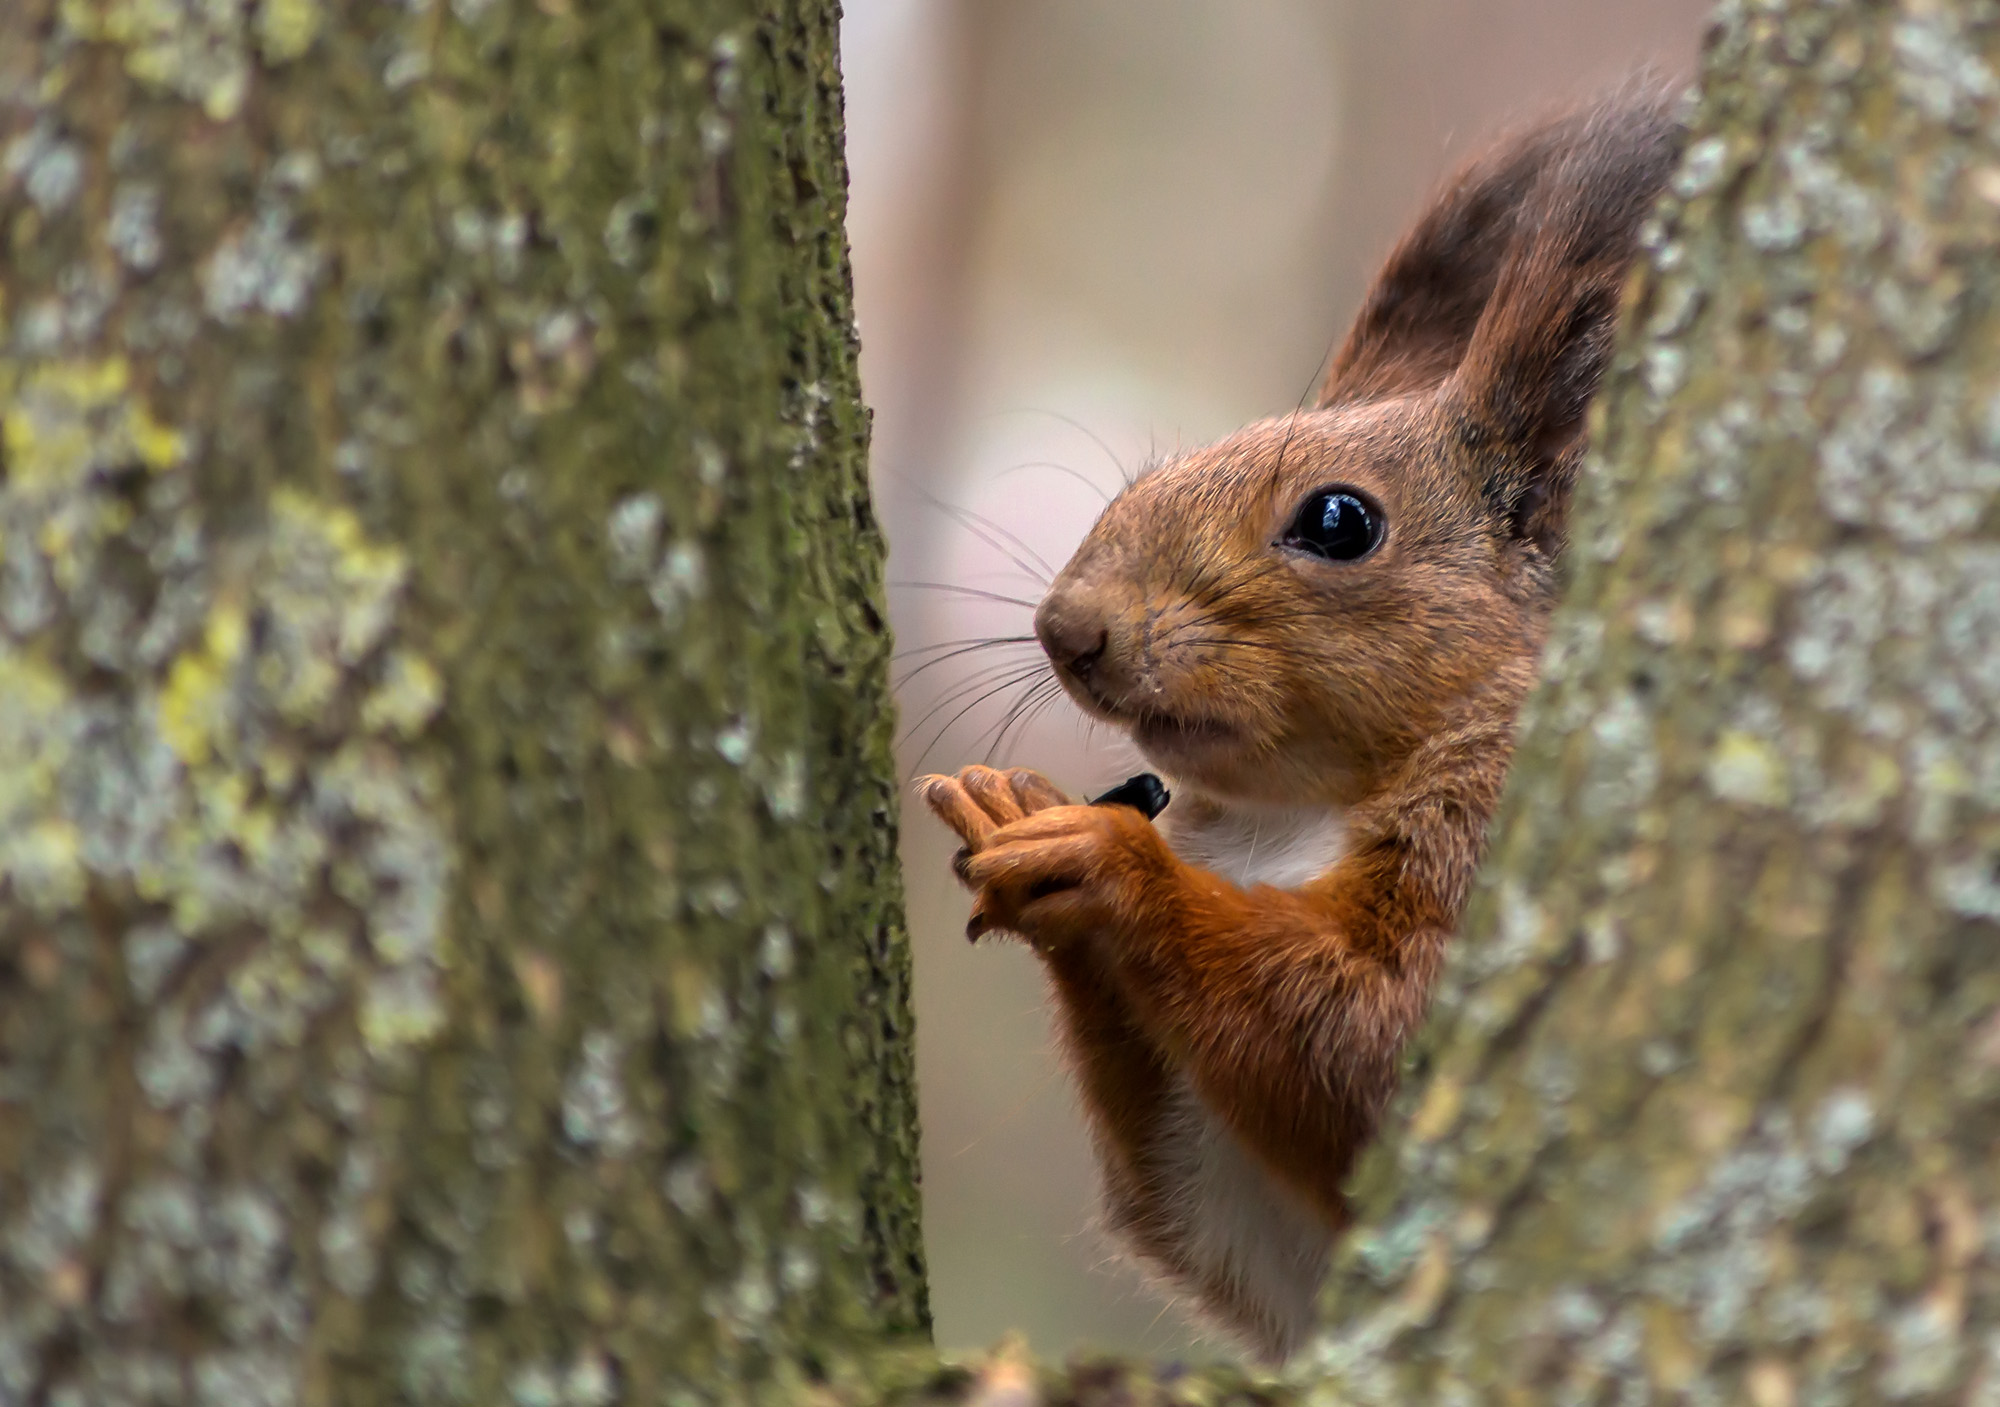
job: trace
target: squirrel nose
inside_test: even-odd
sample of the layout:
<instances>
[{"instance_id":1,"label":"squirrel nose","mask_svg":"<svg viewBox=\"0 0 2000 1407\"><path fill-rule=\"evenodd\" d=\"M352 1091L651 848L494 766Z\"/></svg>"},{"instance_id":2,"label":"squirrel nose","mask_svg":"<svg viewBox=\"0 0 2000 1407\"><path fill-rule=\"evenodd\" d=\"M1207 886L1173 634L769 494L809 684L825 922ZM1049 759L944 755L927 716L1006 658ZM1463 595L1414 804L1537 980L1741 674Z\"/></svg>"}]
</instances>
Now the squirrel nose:
<instances>
[{"instance_id":1,"label":"squirrel nose","mask_svg":"<svg viewBox=\"0 0 2000 1407\"><path fill-rule=\"evenodd\" d=\"M1035 625L1037 635L1051 661L1081 680L1087 678L1104 656L1108 641L1108 628L1095 613L1052 597L1043 602L1036 612Z\"/></svg>"}]
</instances>

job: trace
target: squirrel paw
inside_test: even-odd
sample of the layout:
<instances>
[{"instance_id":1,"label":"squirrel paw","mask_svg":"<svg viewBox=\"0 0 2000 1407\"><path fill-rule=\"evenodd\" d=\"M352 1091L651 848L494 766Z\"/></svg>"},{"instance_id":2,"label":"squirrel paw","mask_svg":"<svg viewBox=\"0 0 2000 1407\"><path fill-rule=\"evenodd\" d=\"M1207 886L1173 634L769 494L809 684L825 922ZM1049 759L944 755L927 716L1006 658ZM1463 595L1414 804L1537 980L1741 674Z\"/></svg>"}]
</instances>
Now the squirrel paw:
<instances>
[{"instance_id":1,"label":"squirrel paw","mask_svg":"<svg viewBox=\"0 0 2000 1407\"><path fill-rule=\"evenodd\" d=\"M1042 775L1026 767L1001 770L975 765L963 769L954 777L931 775L918 779L918 790L934 813L959 836L964 845L952 861L956 875L970 886L965 867L974 853L980 852L999 829L1033 814L1069 804L1069 799ZM985 911L984 895L978 895L967 928L967 938L974 941L997 925Z\"/></svg>"},{"instance_id":2,"label":"squirrel paw","mask_svg":"<svg viewBox=\"0 0 2000 1407\"><path fill-rule=\"evenodd\" d=\"M977 853L996 830L1039 811L1069 804L1069 799L1042 775L1026 767L1002 770L977 765L964 768L954 777L934 775L918 778L917 790L935 814L959 835L967 853Z\"/></svg>"},{"instance_id":3,"label":"squirrel paw","mask_svg":"<svg viewBox=\"0 0 2000 1407\"><path fill-rule=\"evenodd\" d=\"M1177 864L1165 842L1142 811L1123 805L1074 805L1041 774L1025 768L1002 770L972 765L952 777L927 775L917 783L925 802L965 843L954 859L955 874L977 895L966 932L971 940L998 929L1018 933L1040 950L1074 936L1129 924L1170 884Z\"/></svg>"},{"instance_id":4,"label":"squirrel paw","mask_svg":"<svg viewBox=\"0 0 2000 1407\"><path fill-rule=\"evenodd\" d=\"M1099 932L1120 931L1148 922L1145 914L1162 906L1170 910L1177 863L1153 824L1133 808L1068 805L1044 810L998 829L960 864L961 877L979 894L968 936L997 928L1017 933L1040 951Z\"/></svg>"}]
</instances>

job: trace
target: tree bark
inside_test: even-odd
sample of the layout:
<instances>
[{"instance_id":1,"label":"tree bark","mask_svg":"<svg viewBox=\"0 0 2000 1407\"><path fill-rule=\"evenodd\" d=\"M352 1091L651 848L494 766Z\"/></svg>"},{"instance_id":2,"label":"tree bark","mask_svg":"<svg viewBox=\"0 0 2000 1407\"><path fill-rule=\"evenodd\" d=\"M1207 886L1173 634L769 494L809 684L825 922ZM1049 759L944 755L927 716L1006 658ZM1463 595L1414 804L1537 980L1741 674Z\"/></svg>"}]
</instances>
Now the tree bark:
<instances>
[{"instance_id":1,"label":"tree bark","mask_svg":"<svg viewBox=\"0 0 2000 1407\"><path fill-rule=\"evenodd\" d=\"M1708 51L1692 140L1632 294L1581 503L1572 578L1465 940L1408 1089L1407 1118L1359 1179L1366 1229L1349 1240L1328 1295L1329 1336L1300 1372L1352 1402L1994 1402L2000 1386L2000 792L2000 219L2000 10L1988 3L1806 4L1725 5Z\"/></svg>"},{"instance_id":2,"label":"tree bark","mask_svg":"<svg viewBox=\"0 0 2000 1407\"><path fill-rule=\"evenodd\" d=\"M900 927L879 540L869 508L849 306L833 4L818 0L412 0L412 4L19 0L0 9L4 461L0 541L0 1404L601 1403L788 1394L864 1351L924 1338L905 943Z\"/></svg>"}]
</instances>

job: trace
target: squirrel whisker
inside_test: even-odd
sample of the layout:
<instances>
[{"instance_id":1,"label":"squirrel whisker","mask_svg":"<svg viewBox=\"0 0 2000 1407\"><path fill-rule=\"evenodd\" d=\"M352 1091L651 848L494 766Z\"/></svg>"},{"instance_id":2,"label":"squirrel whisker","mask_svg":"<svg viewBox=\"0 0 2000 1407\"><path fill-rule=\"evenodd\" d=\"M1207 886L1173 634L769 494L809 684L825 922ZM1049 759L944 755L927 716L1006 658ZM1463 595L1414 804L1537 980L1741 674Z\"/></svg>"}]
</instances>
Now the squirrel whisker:
<instances>
[{"instance_id":1,"label":"squirrel whisker","mask_svg":"<svg viewBox=\"0 0 2000 1407\"><path fill-rule=\"evenodd\" d=\"M1138 473L1128 470L1108 443L1096 432L1081 421L1067 414L1043 407L1026 407L1026 413L1039 414L1058 421L1083 434L1102 452L1128 488L1143 472L1143 467Z\"/></svg>"},{"instance_id":2,"label":"squirrel whisker","mask_svg":"<svg viewBox=\"0 0 2000 1407\"><path fill-rule=\"evenodd\" d=\"M1030 682L1046 672L1048 666L1044 663L1014 673L980 692L956 711L936 731L918 755L911 774L912 779L922 771L922 764L947 733L967 714L989 700ZM944 701L935 706L907 730L905 736L910 737L938 714L972 690L979 689L987 681L983 680L978 684L962 686Z\"/></svg>"},{"instance_id":3,"label":"squirrel whisker","mask_svg":"<svg viewBox=\"0 0 2000 1407\"><path fill-rule=\"evenodd\" d=\"M1000 648L1031 649L1036 645L1035 637L1003 637L961 644L959 648L949 650L913 667L899 679L893 681L893 688L899 691L903 689L918 676L932 668L958 658L985 650Z\"/></svg>"},{"instance_id":4,"label":"squirrel whisker","mask_svg":"<svg viewBox=\"0 0 2000 1407\"><path fill-rule=\"evenodd\" d=\"M1020 606L1032 611L1038 606L1038 602L952 583L923 582L919 581L892 581L887 584L891 589L913 589L932 590L1005 604Z\"/></svg>"},{"instance_id":5,"label":"squirrel whisker","mask_svg":"<svg viewBox=\"0 0 2000 1407\"><path fill-rule=\"evenodd\" d=\"M1010 637L965 637L919 646L911 646L893 653L892 659L901 660L955 647L980 647L1004 644L1038 644L1038 639L1034 634Z\"/></svg>"},{"instance_id":6,"label":"squirrel whisker","mask_svg":"<svg viewBox=\"0 0 2000 1407\"><path fill-rule=\"evenodd\" d=\"M995 477L1004 477L1031 469L1048 469L1068 476L1092 491L1108 506L1112 500L1112 496L1090 478L1074 468L1056 461L1045 460L1023 461L1001 472ZM1128 482L1120 469L1121 482Z\"/></svg>"},{"instance_id":7,"label":"squirrel whisker","mask_svg":"<svg viewBox=\"0 0 2000 1407\"><path fill-rule=\"evenodd\" d=\"M1027 576L1043 587L1049 586L1057 570L1014 533L990 519L969 509L955 506L926 495L932 508L946 515L1012 562Z\"/></svg>"},{"instance_id":8,"label":"squirrel whisker","mask_svg":"<svg viewBox=\"0 0 2000 1407\"><path fill-rule=\"evenodd\" d=\"M1013 729L1025 730L1031 721L1064 695L1060 682L1052 676L1031 685L1021 698L1014 703L1000 721L992 743L986 754L987 765L991 765L1004 746L1008 732Z\"/></svg>"}]
</instances>

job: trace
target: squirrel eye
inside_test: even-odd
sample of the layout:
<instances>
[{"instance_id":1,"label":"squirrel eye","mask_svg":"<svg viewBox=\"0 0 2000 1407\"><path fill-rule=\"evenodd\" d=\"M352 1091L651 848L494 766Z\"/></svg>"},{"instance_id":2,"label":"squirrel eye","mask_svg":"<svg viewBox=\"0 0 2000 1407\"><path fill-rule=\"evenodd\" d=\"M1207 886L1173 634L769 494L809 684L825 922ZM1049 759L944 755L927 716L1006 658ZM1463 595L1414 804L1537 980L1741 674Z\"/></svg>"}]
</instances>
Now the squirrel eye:
<instances>
[{"instance_id":1,"label":"squirrel eye","mask_svg":"<svg viewBox=\"0 0 2000 1407\"><path fill-rule=\"evenodd\" d=\"M1339 487L1317 490L1305 498L1283 536L1280 544L1335 561L1353 561L1365 556L1378 545L1384 533L1380 512L1355 490Z\"/></svg>"}]
</instances>

